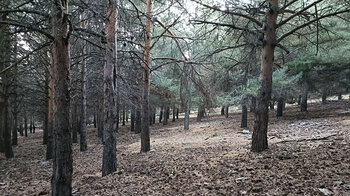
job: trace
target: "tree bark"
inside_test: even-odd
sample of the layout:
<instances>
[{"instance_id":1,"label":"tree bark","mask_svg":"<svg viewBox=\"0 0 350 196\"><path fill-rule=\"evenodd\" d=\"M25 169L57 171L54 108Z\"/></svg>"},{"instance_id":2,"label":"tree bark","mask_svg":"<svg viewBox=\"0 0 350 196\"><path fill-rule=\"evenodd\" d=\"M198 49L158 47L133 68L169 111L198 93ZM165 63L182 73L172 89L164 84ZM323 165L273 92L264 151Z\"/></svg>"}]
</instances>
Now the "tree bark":
<instances>
[{"instance_id":1,"label":"tree bark","mask_svg":"<svg viewBox=\"0 0 350 196\"><path fill-rule=\"evenodd\" d=\"M25 137L28 137L28 127L27 116L25 112L24 117L24 127Z\"/></svg>"},{"instance_id":2,"label":"tree bark","mask_svg":"<svg viewBox=\"0 0 350 196\"><path fill-rule=\"evenodd\" d=\"M190 107L190 99L186 97L186 106L185 104L186 108L185 113L184 126L184 130L189 130L189 123Z\"/></svg>"},{"instance_id":3,"label":"tree bark","mask_svg":"<svg viewBox=\"0 0 350 196\"><path fill-rule=\"evenodd\" d=\"M245 128L247 127L247 123L248 111L247 106L246 104L242 104L242 115L241 124L241 128Z\"/></svg>"},{"instance_id":4,"label":"tree bark","mask_svg":"<svg viewBox=\"0 0 350 196\"><path fill-rule=\"evenodd\" d=\"M159 123L162 123L163 114L164 106L162 105L160 109L159 119Z\"/></svg>"},{"instance_id":5,"label":"tree bark","mask_svg":"<svg viewBox=\"0 0 350 196\"><path fill-rule=\"evenodd\" d=\"M168 107L169 106L165 105L163 115L163 125L167 125L168 120L167 115L168 117L168 110L169 112Z\"/></svg>"},{"instance_id":6,"label":"tree bark","mask_svg":"<svg viewBox=\"0 0 350 196\"><path fill-rule=\"evenodd\" d=\"M229 116L229 106L225 106L225 118L228 118Z\"/></svg>"},{"instance_id":7,"label":"tree bark","mask_svg":"<svg viewBox=\"0 0 350 196\"><path fill-rule=\"evenodd\" d=\"M75 104L73 110L73 121L72 119L73 123L72 128L73 128L72 133L72 142L74 143L78 143L78 129L79 131L78 119L77 106L78 108L77 104Z\"/></svg>"},{"instance_id":8,"label":"tree bark","mask_svg":"<svg viewBox=\"0 0 350 196\"><path fill-rule=\"evenodd\" d=\"M283 98L279 98L278 100L277 107L277 111L276 116L279 117L283 116L283 114L284 106L283 108L284 103L284 99Z\"/></svg>"},{"instance_id":9,"label":"tree bark","mask_svg":"<svg viewBox=\"0 0 350 196\"><path fill-rule=\"evenodd\" d=\"M118 128L118 108L117 106L118 102L116 96L115 91L117 87L117 71L116 67L117 59L117 53L116 49L117 43L117 0L108 0L107 15L108 18L106 26L106 36L107 40L106 47L106 62L104 66L104 96L103 112L104 116L103 131L103 140L104 146L103 151L102 176L105 176L117 170L116 149L116 135Z\"/></svg>"},{"instance_id":10,"label":"tree bark","mask_svg":"<svg viewBox=\"0 0 350 196\"><path fill-rule=\"evenodd\" d=\"M176 116L175 106L173 104L172 111L172 122L175 122Z\"/></svg>"},{"instance_id":11,"label":"tree bark","mask_svg":"<svg viewBox=\"0 0 350 196\"><path fill-rule=\"evenodd\" d=\"M81 73L81 77L82 81L81 86L81 98L82 102L81 113L80 135L80 151L84 152L85 151L87 150L87 141L86 137L87 127L86 128L87 122L87 63L85 58L83 58ZM83 53L86 54L87 54L87 44L85 40L84 39L83 49ZM86 21L82 21L81 23L81 27L84 28L86 28Z\"/></svg>"},{"instance_id":12,"label":"tree bark","mask_svg":"<svg viewBox=\"0 0 350 196\"><path fill-rule=\"evenodd\" d=\"M251 112L255 112L256 108L256 98L252 96L251 98L250 111Z\"/></svg>"},{"instance_id":13,"label":"tree bark","mask_svg":"<svg viewBox=\"0 0 350 196\"><path fill-rule=\"evenodd\" d=\"M54 78L53 56L52 51L50 54L50 64L49 89L48 112L48 127L47 136L46 155L46 160L54 159L53 158L54 154L53 153L53 127L54 117L53 113L54 107Z\"/></svg>"},{"instance_id":14,"label":"tree bark","mask_svg":"<svg viewBox=\"0 0 350 196\"><path fill-rule=\"evenodd\" d=\"M303 93L301 98L301 102L300 109L301 107L301 112L307 112L307 108L308 106L307 102L308 98L308 85L305 81L303 88Z\"/></svg>"},{"instance_id":15,"label":"tree bark","mask_svg":"<svg viewBox=\"0 0 350 196\"><path fill-rule=\"evenodd\" d=\"M18 129L18 117L17 112L13 112L13 120L12 135L12 145L18 145L18 131L17 133ZM16 110L15 108L14 110Z\"/></svg>"},{"instance_id":16,"label":"tree bark","mask_svg":"<svg viewBox=\"0 0 350 196\"><path fill-rule=\"evenodd\" d=\"M131 115L130 126L131 132L135 132L135 106L132 106L131 109Z\"/></svg>"},{"instance_id":17,"label":"tree bark","mask_svg":"<svg viewBox=\"0 0 350 196\"><path fill-rule=\"evenodd\" d=\"M222 106L221 109L221 115L225 115L225 106Z\"/></svg>"},{"instance_id":18,"label":"tree bark","mask_svg":"<svg viewBox=\"0 0 350 196\"><path fill-rule=\"evenodd\" d=\"M147 14L146 23L146 38L145 42L144 59L143 72L144 70L143 77L143 87L142 108L143 114L141 136L141 152L146 152L150 150L150 144L149 119L149 102L150 86L150 82L151 58L152 36L152 4L152 0L147 0L147 4L146 5L147 9L146 14Z\"/></svg>"},{"instance_id":19,"label":"tree bark","mask_svg":"<svg viewBox=\"0 0 350 196\"><path fill-rule=\"evenodd\" d=\"M125 106L123 103L122 114L122 126L125 126L126 114L125 110Z\"/></svg>"},{"instance_id":20,"label":"tree bark","mask_svg":"<svg viewBox=\"0 0 350 196\"><path fill-rule=\"evenodd\" d=\"M104 101L103 97L99 99L99 104L97 118L98 116L98 124L97 122L98 130L98 136L101 138L103 138L103 120L104 122L103 117L104 119L103 115L104 117L103 110L103 99Z\"/></svg>"},{"instance_id":21,"label":"tree bark","mask_svg":"<svg viewBox=\"0 0 350 196\"><path fill-rule=\"evenodd\" d=\"M327 102L327 95L328 93L326 89L325 88L322 92L322 104L326 104Z\"/></svg>"},{"instance_id":22,"label":"tree bark","mask_svg":"<svg viewBox=\"0 0 350 196\"><path fill-rule=\"evenodd\" d=\"M272 85L272 69L274 61L274 52L275 46L277 42L276 37L276 24L278 13L278 0L269 0L269 6L268 10L266 14L266 20L264 23L264 34L262 51L261 56L260 86L258 96L257 103L257 107L255 113L255 117L254 130L252 136L252 145L251 150L254 152L260 152L266 150L268 147L267 135L268 123L268 108L271 97Z\"/></svg>"},{"instance_id":23,"label":"tree bark","mask_svg":"<svg viewBox=\"0 0 350 196\"><path fill-rule=\"evenodd\" d=\"M176 108L176 119L179 119L179 108Z\"/></svg>"},{"instance_id":24,"label":"tree bark","mask_svg":"<svg viewBox=\"0 0 350 196\"><path fill-rule=\"evenodd\" d=\"M52 4L51 20L52 22L52 31L54 39L53 42L53 50L52 54L53 58L54 80L54 111L53 113L54 117L53 130L53 146L54 151L53 162L53 173L51 183L52 191L52 195L72 195L72 174L73 170L72 147L71 133L69 123L69 110L70 106L69 87L69 68L70 64L69 41L69 23L68 8L68 0L54 0Z\"/></svg>"},{"instance_id":25,"label":"tree bark","mask_svg":"<svg viewBox=\"0 0 350 196\"><path fill-rule=\"evenodd\" d=\"M135 126L135 132L136 134L141 133L141 120L142 122L141 117L142 119L141 114L141 108L137 108L136 111Z\"/></svg>"}]
</instances>

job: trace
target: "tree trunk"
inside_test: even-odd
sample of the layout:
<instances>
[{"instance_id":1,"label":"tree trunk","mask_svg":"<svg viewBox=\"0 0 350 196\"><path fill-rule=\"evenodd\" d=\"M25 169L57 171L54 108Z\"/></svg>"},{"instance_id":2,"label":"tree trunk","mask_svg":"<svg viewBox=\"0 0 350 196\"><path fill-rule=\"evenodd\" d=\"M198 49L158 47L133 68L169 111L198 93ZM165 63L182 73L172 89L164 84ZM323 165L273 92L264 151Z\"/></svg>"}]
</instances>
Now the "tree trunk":
<instances>
[{"instance_id":1,"label":"tree trunk","mask_svg":"<svg viewBox=\"0 0 350 196\"><path fill-rule=\"evenodd\" d=\"M141 133L141 117L142 119L141 114L141 108L137 108L136 110L135 125L135 132L136 134Z\"/></svg>"},{"instance_id":2,"label":"tree trunk","mask_svg":"<svg viewBox=\"0 0 350 196\"><path fill-rule=\"evenodd\" d=\"M128 107L125 112L126 113L125 116L126 122L129 122L129 107Z\"/></svg>"},{"instance_id":3,"label":"tree trunk","mask_svg":"<svg viewBox=\"0 0 350 196\"><path fill-rule=\"evenodd\" d=\"M284 99L282 98L278 98L277 108L277 112L276 116L279 117L283 116L283 114L284 106L283 108L284 103Z\"/></svg>"},{"instance_id":4,"label":"tree trunk","mask_svg":"<svg viewBox=\"0 0 350 196\"><path fill-rule=\"evenodd\" d=\"M131 120L130 125L131 132L135 132L135 106L131 106L131 119L130 122Z\"/></svg>"},{"instance_id":5,"label":"tree trunk","mask_svg":"<svg viewBox=\"0 0 350 196\"><path fill-rule=\"evenodd\" d=\"M146 152L150 150L150 143L149 120L149 102L150 86L150 82L151 58L152 36L152 0L147 0L147 9L146 13L148 17L146 19L146 29L145 27L146 33L145 48L144 52L143 79L143 86L142 107L143 117L142 121L141 140L141 152Z\"/></svg>"},{"instance_id":6,"label":"tree trunk","mask_svg":"<svg viewBox=\"0 0 350 196\"><path fill-rule=\"evenodd\" d=\"M168 106L165 105L164 109L163 118L163 125L167 125L168 119L168 113L169 109L168 111Z\"/></svg>"},{"instance_id":7,"label":"tree trunk","mask_svg":"<svg viewBox=\"0 0 350 196\"><path fill-rule=\"evenodd\" d=\"M247 106L246 104L242 104L242 115L241 124L241 128L245 128L247 127L247 123L248 111Z\"/></svg>"},{"instance_id":8,"label":"tree trunk","mask_svg":"<svg viewBox=\"0 0 350 196\"><path fill-rule=\"evenodd\" d=\"M154 108L153 113L152 120L152 124L155 124L156 120L156 108Z\"/></svg>"},{"instance_id":9,"label":"tree trunk","mask_svg":"<svg viewBox=\"0 0 350 196\"><path fill-rule=\"evenodd\" d=\"M97 117L98 117L98 124L97 122L98 130L98 137L103 138L103 125L104 119L103 121L104 116L103 111L103 99L104 101L103 97L99 99L99 105Z\"/></svg>"},{"instance_id":10,"label":"tree trunk","mask_svg":"<svg viewBox=\"0 0 350 196\"><path fill-rule=\"evenodd\" d=\"M175 106L173 104L172 111L172 122L175 122L176 116Z\"/></svg>"},{"instance_id":11,"label":"tree trunk","mask_svg":"<svg viewBox=\"0 0 350 196\"><path fill-rule=\"evenodd\" d=\"M327 93L328 95L327 90L323 90L322 93L322 104L326 104L327 102Z\"/></svg>"},{"instance_id":12,"label":"tree trunk","mask_svg":"<svg viewBox=\"0 0 350 196\"><path fill-rule=\"evenodd\" d=\"M251 112L255 112L256 108L256 98L252 96L251 98L250 111Z\"/></svg>"},{"instance_id":13,"label":"tree trunk","mask_svg":"<svg viewBox=\"0 0 350 196\"><path fill-rule=\"evenodd\" d=\"M266 14L266 20L264 23L264 37L261 58L260 86L258 96L257 103L257 107L255 113L255 117L254 130L252 136L252 145L251 150L254 152L260 152L266 150L268 147L267 135L268 123L268 108L271 97L272 85L272 69L274 61L274 51L276 43L276 24L278 13L278 0L269 0L269 6L268 10Z\"/></svg>"},{"instance_id":14,"label":"tree trunk","mask_svg":"<svg viewBox=\"0 0 350 196\"><path fill-rule=\"evenodd\" d=\"M189 130L189 123L190 107L190 99L188 98L186 98L186 106L185 104L186 108L185 113L184 126L184 130Z\"/></svg>"},{"instance_id":15,"label":"tree trunk","mask_svg":"<svg viewBox=\"0 0 350 196\"><path fill-rule=\"evenodd\" d=\"M30 120L29 124L30 123L29 125L29 129L30 133L33 133L33 123L32 125L33 121L32 118L33 118L31 115Z\"/></svg>"},{"instance_id":16,"label":"tree trunk","mask_svg":"<svg viewBox=\"0 0 350 196\"><path fill-rule=\"evenodd\" d=\"M28 127L27 116L28 115L24 114L24 125L25 137L28 137Z\"/></svg>"},{"instance_id":17,"label":"tree trunk","mask_svg":"<svg viewBox=\"0 0 350 196\"><path fill-rule=\"evenodd\" d=\"M196 120L197 122L201 122L202 117L204 117L204 106L203 105L199 105L198 108L197 119Z\"/></svg>"},{"instance_id":18,"label":"tree trunk","mask_svg":"<svg viewBox=\"0 0 350 196\"><path fill-rule=\"evenodd\" d=\"M342 93L338 93L338 100L342 100Z\"/></svg>"},{"instance_id":19,"label":"tree trunk","mask_svg":"<svg viewBox=\"0 0 350 196\"><path fill-rule=\"evenodd\" d=\"M299 94L297 104L300 105L301 105L301 102L302 96L300 95Z\"/></svg>"},{"instance_id":20,"label":"tree trunk","mask_svg":"<svg viewBox=\"0 0 350 196\"><path fill-rule=\"evenodd\" d=\"M13 120L12 135L12 145L18 145L18 133L17 135L18 131L17 133L18 129L18 119L17 112L14 112L13 115ZM15 109L14 109L15 111L17 110Z\"/></svg>"},{"instance_id":21,"label":"tree trunk","mask_svg":"<svg viewBox=\"0 0 350 196\"><path fill-rule=\"evenodd\" d=\"M308 93L308 84L305 82L303 89L303 95L302 93L301 103L300 108L301 106L301 112L307 112L307 108L308 104L307 105Z\"/></svg>"},{"instance_id":22,"label":"tree trunk","mask_svg":"<svg viewBox=\"0 0 350 196\"><path fill-rule=\"evenodd\" d=\"M78 129L79 131L78 119L77 106L78 108L77 104L75 104L73 110L73 121L72 119L73 123L72 128L73 128L72 135L72 142L74 143L78 143Z\"/></svg>"},{"instance_id":23,"label":"tree trunk","mask_svg":"<svg viewBox=\"0 0 350 196\"><path fill-rule=\"evenodd\" d=\"M225 118L228 118L229 116L229 106L225 106Z\"/></svg>"},{"instance_id":24,"label":"tree trunk","mask_svg":"<svg viewBox=\"0 0 350 196\"><path fill-rule=\"evenodd\" d=\"M221 109L221 115L225 115L225 106L222 106Z\"/></svg>"},{"instance_id":25,"label":"tree trunk","mask_svg":"<svg viewBox=\"0 0 350 196\"><path fill-rule=\"evenodd\" d=\"M93 122L94 128L97 128L97 123L96 114L94 111L93 118Z\"/></svg>"},{"instance_id":26,"label":"tree trunk","mask_svg":"<svg viewBox=\"0 0 350 196\"><path fill-rule=\"evenodd\" d=\"M160 109L159 119L159 123L162 123L163 114L164 106L162 105Z\"/></svg>"},{"instance_id":27,"label":"tree trunk","mask_svg":"<svg viewBox=\"0 0 350 196\"><path fill-rule=\"evenodd\" d=\"M72 195L72 178L73 166L71 133L69 123L69 106L70 102L69 97L69 68L70 64L69 43L69 22L68 13L64 12L68 10L68 0L54 0L52 4L52 17L51 15L53 38L54 36L53 45L53 58L54 80L54 114L53 137L54 150L53 165L53 172L51 184L52 188L52 195Z\"/></svg>"},{"instance_id":28,"label":"tree trunk","mask_svg":"<svg viewBox=\"0 0 350 196\"><path fill-rule=\"evenodd\" d=\"M117 0L109 0L108 2L107 13L108 21L106 25L106 36L107 40L106 47L106 62L104 66L104 96L103 112L104 116L103 131L103 142L104 146L103 151L102 176L105 176L117 170L116 149L116 135L118 128L118 105L117 107L118 101L116 97L115 91L117 87L117 71L116 67L117 59L117 53L116 49L117 41Z\"/></svg>"},{"instance_id":29,"label":"tree trunk","mask_svg":"<svg viewBox=\"0 0 350 196\"><path fill-rule=\"evenodd\" d=\"M23 125L21 121L20 125L19 130L20 135L23 136L24 136L23 129Z\"/></svg>"},{"instance_id":30,"label":"tree trunk","mask_svg":"<svg viewBox=\"0 0 350 196\"><path fill-rule=\"evenodd\" d=\"M125 126L126 113L125 109L125 105L123 103L122 114L122 126Z\"/></svg>"},{"instance_id":31,"label":"tree trunk","mask_svg":"<svg viewBox=\"0 0 350 196\"><path fill-rule=\"evenodd\" d=\"M176 108L176 119L179 119L179 108Z\"/></svg>"},{"instance_id":32,"label":"tree trunk","mask_svg":"<svg viewBox=\"0 0 350 196\"><path fill-rule=\"evenodd\" d=\"M46 160L54 159L53 158L54 154L53 153L53 127L54 117L53 113L54 107L54 77L53 59L53 55L51 52L51 57L50 59L51 63L50 68L49 85L49 89L48 112L48 125L47 136L46 155Z\"/></svg>"},{"instance_id":33,"label":"tree trunk","mask_svg":"<svg viewBox=\"0 0 350 196\"><path fill-rule=\"evenodd\" d=\"M80 151L84 152L85 151L87 150L87 142L86 137L87 127L86 129L87 121L87 63L85 58L83 58L81 73L81 77L82 81L81 86L81 98L82 102L81 113L80 135ZM83 49L83 53L86 54L87 54L87 44L85 40L84 42ZM86 21L82 21L81 23L81 27L85 29L86 27Z\"/></svg>"},{"instance_id":34,"label":"tree trunk","mask_svg":"<svg viewBox=\"0 0 350 196\"><path fill-rule=\"evenodd\" d=\"M167 120L171 119L170 118L170 107L167 107Z\"/></svg>"},{"instance_id":35,"label":"tree trunk","mask_svg":"<svg viewBox=\"0 0 350 196\"><path fill-rule=\"evenodd\" d=\"M270 110L274 110L275 105L275 101L273 100L271 100L270 103Z\"/></svg>"}]
</instances>

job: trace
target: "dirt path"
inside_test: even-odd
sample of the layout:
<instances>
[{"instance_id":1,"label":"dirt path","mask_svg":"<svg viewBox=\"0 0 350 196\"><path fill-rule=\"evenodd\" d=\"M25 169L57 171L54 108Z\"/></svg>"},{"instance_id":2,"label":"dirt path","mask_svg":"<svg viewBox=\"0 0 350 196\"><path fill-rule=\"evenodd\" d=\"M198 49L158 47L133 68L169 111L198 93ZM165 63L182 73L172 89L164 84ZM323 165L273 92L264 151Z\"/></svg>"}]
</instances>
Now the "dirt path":
<instances>
[{"instance_id":1,"label":"dirt path","mask_svg":"<svg viewBox=\"0 0 350 196\"><path fill-rule=\"evenodd\" d=\"M102 162L102 145L98 138L95 130L90 128L88 132L88 151L83 153L79 152L79 146L74 143L74 166L73 183L74 195L325 195L321 191L337 195L350 195L350 158L349 153L350 109L345 109L348 103L344 101L328 104L324 106L317 104L311 105L308 114L298 112L297 108L292 107L287 109L284 117L277 119L271 112L271 122L269 126L269 137L270 149L258 155L249 151L251 134L243 134L239 128L240 114L231 114L229 119L216 115L199 123L191 118L190 131L183 131L182 126L182 120L164 126L157 124L151 128L151 152L140 154L139 136L129 132L128 127L122 127L118 134L118 171L111 175L102 178L100 170ZM51 171L51 162L44 162L45 148L41 143L41 133L30 134L28 138L20 137L18 146L14 148L16 157L8 161L0 156L0 195L49 195ZM254 116L250 113L248 130L252 130Z\"/></svg>"}]
</instances>

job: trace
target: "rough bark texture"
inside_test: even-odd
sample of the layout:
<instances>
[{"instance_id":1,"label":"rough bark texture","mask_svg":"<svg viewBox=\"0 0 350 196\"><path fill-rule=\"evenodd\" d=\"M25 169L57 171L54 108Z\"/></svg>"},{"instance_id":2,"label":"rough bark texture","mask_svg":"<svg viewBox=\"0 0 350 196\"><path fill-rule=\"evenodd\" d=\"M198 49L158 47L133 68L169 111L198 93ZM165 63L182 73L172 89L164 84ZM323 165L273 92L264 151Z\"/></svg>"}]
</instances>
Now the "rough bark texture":
<instances>
[{"instance_id":1,"label":"rough bark texture","mask_svg":"<svg viewBox=\"0 0 350 196\"><path fill-rule=\"evenodd\" d=\"M269 0L269 6L268 10L266 14L266 20L264 23L264 34L262 51L261 56L260 87L257 100L257 107L255 113L255 117L254 130L252 136L252 145L251 150L254 152L260 152L266 150L268 147L267 135L268 123L268 108L271 97L272 85L272 69L274 61L274 51L276 43L276 24L278 13L278 0Z\"/></svg>"},{"instance_id":2,"label":"rough bark texture","mask_svg":"<svg viewBox=\"0 0 350 196\"><path fill-rule=\"evenodd\" d=\"M68 4L67 0L54 0L52 6L52 31L54 39L53 42L53 53L54 85L54 106L53 147L54 151L53 164L53 172L51 184L52 190L52 195L72 195L72 177L73 167L71 133L69 123L69 105L70 101L69 90L69 68L70 64L69 41L69 32L68 27L69 23L68 15L66 12L68 8Z\"/></svg>"},{"instance_id":3,"label":"rough bark texture","mask_svg":"<svg viewBox=\"0 0 350 196\"><path fill-rule=\"evenodd\" d=\"M242 115L241 124L241 128L245 128L247 127L247 123L248 111L247 106L246 104L242 104Z\"/></svg>"},{"instance_id":4,"label":"rough bark texture","mask_svg":"<svg viewBox=\"0 0 350 196\"><path fill-rule=\"evenodd\" d=\"M106 48L106 62L104 66L104 95L103 112L104 116L103 131L103 140L104 146L103 151L102 172L102 176L105 176L117 170L116 149L116 134L118 127L117 123L118 119L118 113L117 102L115 92L117 85L117 71L116 67L117 57L116 47L117 33L117 10L116 8L117 4L117 0L108 0L107 15L108 18L106 26L106 35L107 39Z\"/></svg>"},{"instance_id":5,"label":"rough bark texture","mask_svg":"<svg viewBox=\"0 0 350 196\"><path fill-rule=\"evenodd\" d=\"M152 0L147 0L147 6L146 4L147 9L146 13L148 17L147 16L146 23L146 38L145 42L144 61L143 69L144 73L143 74L143 87L142 108L142 120L141 141L141 152L146 152L150 150L150 141L149 120L149 104L150 84L150 80L151 58L152 36Z\"/></svg>"},{"instance_id":6,"label":"rough bark texture","mask_svg":"<svg viewBox=\"0 0 350 196\"><path fill-rule=\"evenodd\" d=\"M284 99L283 98L279 98L277 104L277 111L276 116L279 117L283 116L284 104Z\"/></svg>"}]
</instances>

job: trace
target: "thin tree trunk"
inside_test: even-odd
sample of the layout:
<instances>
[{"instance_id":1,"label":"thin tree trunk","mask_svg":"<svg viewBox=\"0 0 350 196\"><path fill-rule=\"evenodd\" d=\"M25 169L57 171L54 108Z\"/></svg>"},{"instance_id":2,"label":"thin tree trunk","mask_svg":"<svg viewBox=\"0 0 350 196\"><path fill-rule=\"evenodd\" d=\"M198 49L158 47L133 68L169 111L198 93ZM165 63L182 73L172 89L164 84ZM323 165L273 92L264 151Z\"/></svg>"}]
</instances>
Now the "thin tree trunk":
<instances>
[{"instance_id":1,"label":"thin tree trunk","mask_svg":"<svg viewBox=\"0 0 350 196\"><path fill-rule=\"evenodd\" d=\"M172 122L175 122L176 116L175 106L173 104L172 111Z\"/></svg>"},{"instance_id":2,"label":"thin tree trunk","mask_svg":"<svg viewBox=\"0 0 350 196\"><path fill-rule=\"evenodd\" d=\"M160 109L159 119L159 123L162 123L163 114L164 106L162 105Z\"/></svg>"},{"instance_id":3,"label":"thin tree trunk","mask_svg":"<svg viewBox=\"0 0 350 196\"><path fill-rule=\"evenodd\" d=\"M324 89L322 92L322 104L326 104L327 102L327 93L328 95L327 90Z\"/></svg>"},{"instance_id":4,"label":"thin tree trunk","mask_svg":"<svg viewBox=\"0 0 350 196\"><path fill-rule=\"evenodd\" d=\"M108 21L106 25L106 35L107 39L106 48L106 62L104 68L104 102L103 107L104 111L103 136L103 140L104 146L103 151L102 176L105 176L117 170L116 149L116 135L118 128L118 105L117 107L118 101L116 97L115 90L117 87L117 71L116 67L117 59L117 53L116 49L117 41L117 0L109 0L108 2L107 13Z\"/></svg>"},{"instance_id":5,"label":"thin tree trunk","mask_svg":"<svg viewBox=\"0 0 350 196\"><path fill-rule=\"evenodd\" d=\"M338 93L338 100L342 100L342 93Z\"/></svg>"},{"instance_id":6,"label":"thin tree trunk","mask_svg":"<svg viewBox=\"0 0 350 196\"><path fill-rule=\"evenodd\" d=\"M141 133L141 117L142 119L141 114L141 108L137 108L136 110L136 114L135 117L136 115L135 122L135 132L136 134Z\"/></svg>"},{"instance_id":7,"label":"thin tree trunk","mask_svg":"<svg viewBox=\"0 0 350 196\"><path fill-rule=\"evenodd\" d=\"M221 115L225 115L225 106L222 106L221 109Z\"/></svg>"},{"instance_id":8,"label":"thin tree trunk","mask_svg":"<svg viewBox=\"0 0 350 196\"><path fill-rule=\"evenodd\" d=\"M87 63L85 58L83 58L81 74L82 81L81 86L81 95L82 103L81 111L80 138L80 151L84 152L85 151L87 150L87 138L86 140L87 124ZM83 53L86 54L87 54L87 45L86 41L84 41L83 48ZM82 21L81 23L81 27L85 29L86 27L86 21Z\"/></svg>"},{"instance_id":9,"label":"thin tree trunk","mask_svg":"<svg viewBox=\"0 0 350 196\"><path fill-rule=\"evenodd\" d=\"M143 72L144 70L143 77L143 90L142 105L143 117L142 121L141 140L141 152L146 152L150 150L150 143L149 120L149 104L150 84L151 80L150 76L151 62L151 58L152 36L152 4L152 0L147 0L147 6L146 4L147 9L146 14L147 14L146 23L146 38L145 42L144 59Z\"/></svg>"},{"instance_id":10,"label":"thin tree trunk","mask_svg":"<svg viewBox=\"0 0 350 196\"><path fill-rule=\"evenodd\" d=\"M229 116L229 106L225 106L225 118L228 118Z\"/></svg>"},{"instance_id":11,"label":"thin tree trunk","mask_svg":"<svg viewBox=\"0 0 350 196\"><path fill-rule=\"evenodd\" d=\"M168 107L166 104L164 108L163 119L163 125L167 125L168 120L167 115L168 117L168 110L169 112Z\"/></svg>"},{"instance_id":12,"label":"thin tree trunk","mask_svg":"<svg viewBox=\"0 0 350 196\"><path fill-rule=\"evenodd\" d=\"M185 104L186 108L185 113L184 126L184 130L189 130L189 123L190 107L190 99L188 98L186 98L186 106Z\"/></svg>"},{"instance_id":13,"label":"thin tree trunk","mask_svg":"<svg viewBox=\"0 0 350 196\"><path fill-rule=\"evenodd\" d=\"M131 119L130 122L131 120L130 125L131 132L135 132L135 106L131 106Z\"/></svg>"},{"instance_id":14,"label":"thin tree trunk","mask_svg":"<svg viewBox=\"0 0 350 196\"><path fill-rule=\"evenodd\" d=\"M25 137L28 137L28 123L27 125L28 121L27 123L27 116L25 112L24 117L24 125Z\"/></svg>"},{"instance_id":15,"label":"thin tree trunk","mask_svg":"<svg viewBox=\"0 0 350 196\"><path fill-rule=\"evenodd\" d=\"M77 104L75 104L73 110L73 122L72 129L73 127L72 136L72 142L74 143L78 143L78 129L79 131L78 119L77 106L78 108Z\"/></svg>"},{"instance_id":16,"label":"thin tree trunk","mask_svg":"<svg viewBox=\"0 0 350 196\"><path fill-rule=\"evenodd\" d=\"M247 123L248 111L247 106L246 104L242 104L242 115L241 124L241 128L245 128L247 127Z\"/></svg>"},{"instance_id":17,"label":"thin tree trunk","mask_svg":"<svg viewBox=\"0 0 350 196\"><path fill-rule=\"evenodd\" d=\"M179 108L176 108L176 119L179 119Z\"/></svg>"},{"instance_id":18,"label":"thin tree trunk","mask_svg":"<svg viewBox=\"0 0 350 196\"><path fill-rule=\"evenodd\" d=\"M18 145L18 131L17 133L18 129L18 117L17 112L14 112L13 115L13 120L12 135L12 145ZM15 109L14 109L15 111L17 110Z\"/></svg>"},{"instance_id":19,"label":"thin tree trunk","mask_svg":"<svg viewBox=\"0 0 350 196\"><path fill-rule=\"evenodd\" d=\"M301 110L301 112L307 112L307 108L308 104L307 105L308 95L308 85L305 81L303 88L303 92L301 100L301 106L300 104Z\"/></svg>"},{"instance_id":20,"label":"thin tree trunk","mask_svg":"<svg viewBox=\"0 0 350 196\"><path fill-rule=\"evenodd\" d=\"M123 104L123 106L122 110L123 108L122 113L122 126L125 126L126 113L125 110L125 104Z\"/></svg>"},{"instance_id":21,"label":"thin tree trunk","mask_svg":"<svg viewBox=\"0 0 350 196\"><path fill-rule=\"evenodd\" d=\"M93 117L93 122L94 128L97 128L97 121L96 116L96 112L94 112Z\"/></svg>"},{"instance_id":22,"label":"thin tree trunk","mask_svg":"<svg viewBox=\"0 0 350 196\"><path fill-rule=\"evenodd\" d=\"M32 118L33 118L31 115L30 120L29 124L30 123L29 125L29 129L30 133L33 133L33 122Z\"/></svg>"},{"instance_id":23,"label":"thin tree trunk","mask_svg":"<svg viewBox=\"0 0 350 196\"><path fill-rule=\"evenodd\" d=\"M272 100L270 102L270 110L274 110L275 108L275 102L276 101Z\"/></svg>"},{"instance_id":24,"label":"thin tree trunk","mask_svg":"<svg viewBox=\"0 0 350 196\"><path fill-rule=\"evenodd\" d=\"M277 112L276 116L279 117L283 116L283 114L284 106L283 108L284 103L284 99L283 98L279 98L278 100L277 107Z\"/></svg>"},{"instance_id":25,"label":"thin tree trunk","mask_svg":"<svg viewBox=\"0 0 350 196\"><path fill-rule=\"evenodd\" d=\"M258 96L257 103L257 107L255 113L255 117L254 130L252 136L252 145L251 150L254 152L260 152L266 150L268 147L267 135L268 123L268 108L271 97L272 85L272 69L274 61L274 52L276 41L276 23L278 15L278 0L269 0L269 6L268 10L266 14L266 20L264 23L265 26L264 31L264 38L261 56L260 86Z\"/></svg>"}]
</instances>

